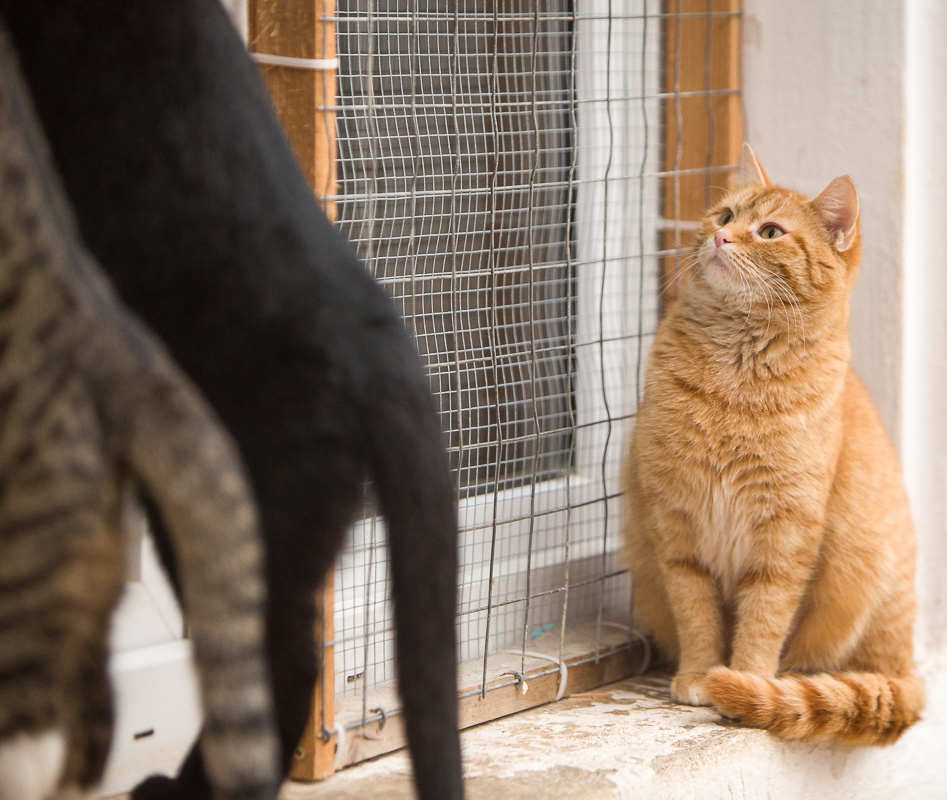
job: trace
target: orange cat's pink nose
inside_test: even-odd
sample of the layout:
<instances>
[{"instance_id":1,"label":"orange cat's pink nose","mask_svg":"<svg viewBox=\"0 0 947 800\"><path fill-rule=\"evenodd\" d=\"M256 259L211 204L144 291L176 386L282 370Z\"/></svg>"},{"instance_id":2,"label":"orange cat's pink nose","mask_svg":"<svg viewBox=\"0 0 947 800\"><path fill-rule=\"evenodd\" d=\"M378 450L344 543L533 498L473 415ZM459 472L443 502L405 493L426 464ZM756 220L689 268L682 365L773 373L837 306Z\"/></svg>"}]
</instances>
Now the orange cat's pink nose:
<instances>
[{"instance_id":1,"label":"orange cat's pink nose","mask_svg":"<svg viewBox=\"0 0 947 800\"><path fill-rule=\"evenodd\" d=\"M718 249L724 244L734 242L730 233L726 228L718 229L715 234L715 244Z\"/></svg>"}]
</instances>

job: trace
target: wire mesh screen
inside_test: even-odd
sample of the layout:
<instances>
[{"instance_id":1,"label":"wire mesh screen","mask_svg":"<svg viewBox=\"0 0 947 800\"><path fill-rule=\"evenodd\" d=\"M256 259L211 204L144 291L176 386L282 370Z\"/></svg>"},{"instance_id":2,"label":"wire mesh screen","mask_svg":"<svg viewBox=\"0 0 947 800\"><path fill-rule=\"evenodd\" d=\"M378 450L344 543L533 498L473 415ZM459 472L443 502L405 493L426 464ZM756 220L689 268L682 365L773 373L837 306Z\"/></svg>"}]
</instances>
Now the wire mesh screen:
<instances>
[{"instance_id":1,"label":"wire mesh screen","mask_svg":"<svg viewBox=\"0 0 947 800\"><path fill-rule=\"evenodd\" d=\"M675 13L657 0L338 0L335 18L339 61L337 221L375 276L389 289L414 333L441 411L460 499L461 547L459 630L463 687L482 693L504 668L499 656L510 654L520 664L537 655L555 662L580 651L595 659L607 642L627 640L631 577L620 563L619 466L641 387L647 350L658 321L660 272L675 249L666 243L666 20ZM341 698L361 698L395 677L392 623L383 528L367 504L337 567L335 627L336 693Z\"/></svg>"},{"instance_id":2,"label":"wire mesh screen","mask_svg":"<svg viewBox=\"0 0 947 800\"><path fill-rule=\"evenodd\" d=\"M570 461L569 264L571 208L570 33L567 18L547 11L535 19L524 11L486 14L475 5L442 1L412 15L405 3L352 4L339 27L344 110L339 119L342 228L361 246L361 253L399 301L414 330L448 426L452 459L462 497L563 473Z\"/></svg>"}]
</instances>

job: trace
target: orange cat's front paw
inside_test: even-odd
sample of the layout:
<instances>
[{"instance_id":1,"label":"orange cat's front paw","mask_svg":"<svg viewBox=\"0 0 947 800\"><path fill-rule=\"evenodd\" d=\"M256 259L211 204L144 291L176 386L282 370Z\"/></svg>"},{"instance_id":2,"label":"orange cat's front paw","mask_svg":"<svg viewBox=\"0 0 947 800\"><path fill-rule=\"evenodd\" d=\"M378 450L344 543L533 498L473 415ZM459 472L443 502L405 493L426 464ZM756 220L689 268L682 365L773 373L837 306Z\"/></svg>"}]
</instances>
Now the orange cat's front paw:
<instances>
[{"instance_id":1,"label":"orange cat's front paw","mask_svg":"<svg viewBox=\"0 0 947 800\"><path fill-rule=\"evenodd\" d=\"M672 679L670 690L672 700L678 703L695 706L711 706L712 702L706 688L705 681L706 677L704 673L679 673Z\"/></svg>"}]
</instances>

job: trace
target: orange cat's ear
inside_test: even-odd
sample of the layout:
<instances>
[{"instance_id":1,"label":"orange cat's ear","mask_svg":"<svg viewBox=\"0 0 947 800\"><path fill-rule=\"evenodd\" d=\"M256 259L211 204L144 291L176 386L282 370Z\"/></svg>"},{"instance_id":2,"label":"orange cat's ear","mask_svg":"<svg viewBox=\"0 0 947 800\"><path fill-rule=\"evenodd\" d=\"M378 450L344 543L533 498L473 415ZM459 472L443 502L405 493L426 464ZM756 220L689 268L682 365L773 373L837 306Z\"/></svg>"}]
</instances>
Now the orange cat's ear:
<instances>
[{"instance_id":1,"label":"orange cat's ear","mask_svg":"<svg viewBox=\"0 0 947 800\"><path fill-rule=\"evenodd\" d=\"M770 183L765 173L748 143L744 143L735 179L735 189L739 190L748 187L766 185Z\"/></svg>"},{"instance_id":2,"label":"orange cat's ear","mask_svg":"<svg viewBox=\"0 0 947 800\"><path fill-rule=\"evenodd\" d=\"M841 253L850 248L856 236L860 205L856 188L851 176L843 175L833 180L819 196L812 201L814 205L824 217L834 245Z\"/></svg>"}]
</instances>

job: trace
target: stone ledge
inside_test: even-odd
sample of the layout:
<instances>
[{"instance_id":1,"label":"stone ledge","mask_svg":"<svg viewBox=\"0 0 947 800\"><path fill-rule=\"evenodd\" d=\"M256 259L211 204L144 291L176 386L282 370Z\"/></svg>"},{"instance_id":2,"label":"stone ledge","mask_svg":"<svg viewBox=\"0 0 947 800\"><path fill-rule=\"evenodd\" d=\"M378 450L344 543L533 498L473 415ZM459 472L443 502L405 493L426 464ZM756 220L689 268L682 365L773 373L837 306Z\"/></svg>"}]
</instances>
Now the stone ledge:
<instances>
[{"instance_id":1,"label":"stone ledge","mask_svg":"<svg viewBox=\"0 0 947 800\"><path fill-rule=\"evenodd\" d=\"M947 686L942 668L925 670L929 698L925 718L892 747L855 749L826 745L783 743L763 731L742 728L720 717L714 710L678 706L668 701L668 677L654 675L620 682L471 729L462 734L469 800L715 800L831 798L842 800L934 800L947 797L944 763L947 758ZM317 784L287 783L280 800L358 800L381 797L392 800L412 799L408 758L401 752L344 770L329 780Z\"/></svg>"}]
</instances>

